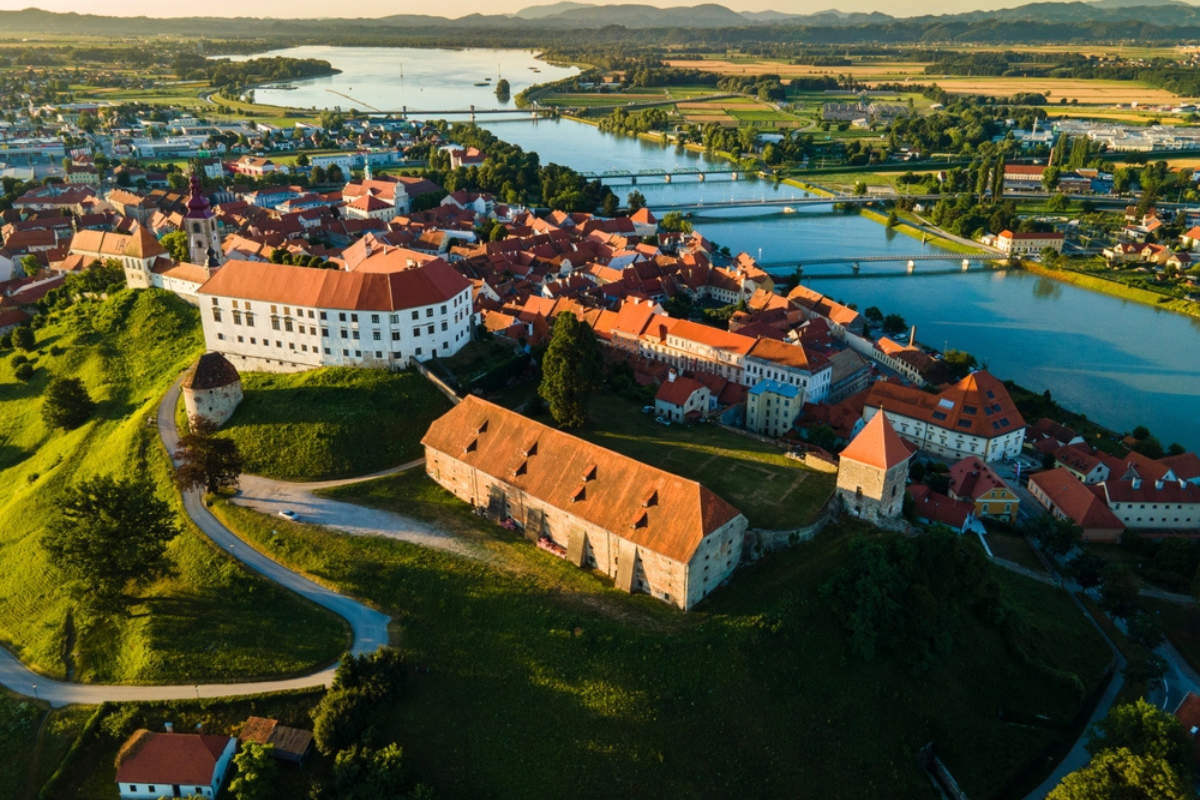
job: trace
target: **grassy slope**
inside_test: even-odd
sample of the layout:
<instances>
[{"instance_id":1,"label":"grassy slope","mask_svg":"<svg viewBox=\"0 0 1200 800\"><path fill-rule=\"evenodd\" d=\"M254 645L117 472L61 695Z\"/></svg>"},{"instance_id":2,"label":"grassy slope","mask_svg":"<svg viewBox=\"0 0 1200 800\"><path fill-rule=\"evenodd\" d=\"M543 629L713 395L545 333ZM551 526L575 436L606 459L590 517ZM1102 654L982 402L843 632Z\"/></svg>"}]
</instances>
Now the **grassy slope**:
<instances>
[{"instance_id":1,"label":"grassy slope","mask_svg":"<svg viewBox=\"0 0 1200 800\"><path fill-rule=\"evenodd\" d=\"M420 476L410 474L328 492L342 499L364 499L479 531L498 567L385 539L335 535L311 526L285 524L241 508L222 505L217 511L237 530L282 561L377 602L397 616L401 645L410 660L432 670L410 681L388 733L399 741L418 779L434 784L442 797L793 797L799 785L812 797L928 797L928 782L915 765L915 751L932 739L970 797L989 797L1054 736L1049 731L1001 723L996 712L1001 705L1064 722L1077 711L1077 693L1014 658L994 631L968 620L949 663L935 675L914 676L887 658L866 664L847 653L844 634L817 596L818 588L844 560L846 540L859 532L845 525L743 572L696 611L683 615L643 596L628 596L482 521ZM1109 655L1104 645L1062 592L1001 572L1006 593L1031 621L1025 644L1054 668L1078 674L1088 688L1095 686ZM270 545L272 528L284 533Z\"/></svg>"},{"instance_id":2,"label":"grassy slope","mask_svg":"<svg viewBox=\"0 0 1200 800\"><path fill-rule=\"evenodd\" d=\"M149 473L178 510L181 505L171 485L169 461L146 420L155 413L158 400L180 370L200 352L198 317L193 309L165 292L121 292L107 302L62 312L38 334L41 349L36 376L28 385L15 381L7 354L0 364L0 638L34 668L59 679L67 673L63 657L66 618L73 604L37 542L55 512L61 491L75 481L101 473L135 474L142 453ZM293 673L334 660L346 643L341 622L335 617L263 582L211 547L190 525L169 547L176 573L139 589L143 601L126 617L90 618L76 609L75 679L92 682L181 682ZM40 418L40 395L51 374L79 376L100 405L92 420L73 432L47 432ZM60 356L49 355L52 344L64 348Z\"/></svg>"},{"instance_id":3,"label":"grassy slope","mask_svg":"<svg viewBox=\"0 0 1200 800\"><path fill-rule=\"evenodd\" d=\"M28 764L34 750L35 734L45 712L39 704L12 696L0 690L0 800L15 800L25 784Z\"/></svg>"},{"instance_id":4,"label":"grassy slope","mask_svg":"<svg viewBox=\"0 0 1200 800\"><path fill-rule=\"evenodd\" d=\"M1024 260L1021 264L1026 271L1076 285L1094 291L1100 292L1147 305L1165 309L1192 316L1200 316L1200 304L1194 303L1138 287L1130 286L1118 281L1067 269L1052 269L1035 262Z\"/></svg>"},{"instance_id":5,"label":"grassy slope","mask_svg":"<svg viewBox=\"0 0 1200 800\"><path fill-rule=\"evenodd\" d=\"M248 373L243 376L244 400L223 431L237 442L247 461L246 471L287 480L314 480L362 475L405 463L423 454L419 441L433 420L449 409L451 403L415 371L394 372L349 368L329 368L294 374Z\"/></svg>"},{"instance_id":6,"label":"grassy slope","mask_svg":"<svg viewBox=\"0 0 1200 800\"><path fill-rule=\"evenodd\" d=\"M802 526L812 522L834 489L834 476L812 470L787 457L775 446L710 425L659 425L634 402L611 394L602 394L591 403L589 424L578 433L582 438L654 466L700 482L741 510L753 526L768 529L784 529ZM542 422L549 422L549 415L543 415Z\"/></svg>"}]
</instances>

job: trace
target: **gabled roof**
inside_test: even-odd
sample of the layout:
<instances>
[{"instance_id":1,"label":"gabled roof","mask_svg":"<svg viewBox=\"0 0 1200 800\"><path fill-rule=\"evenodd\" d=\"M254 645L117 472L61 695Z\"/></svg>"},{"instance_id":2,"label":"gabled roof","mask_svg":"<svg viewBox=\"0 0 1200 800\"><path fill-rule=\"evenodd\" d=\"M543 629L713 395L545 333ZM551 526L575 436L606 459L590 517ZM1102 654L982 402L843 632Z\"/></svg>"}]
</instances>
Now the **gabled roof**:
<instances>
[{"instance_id":1,"label":"gabled roof","mask_svg":"<svg viewBox=\"0 0 1200 800\"><path fill-rule=\"evenodd\" d=\"M955 500L945 495L932 491L929 487L922 484L908 486L908 492L913 496L915 513L919 517L950 526L955 529L962 529L974 513L974 507L971 503Z\"/></svg>"},{"instance_id":2,"label":"gabled roof","mask_svg":"<svg viewBox=\"0 0 1200 800\"><path fill-rule=\"evenodd\" d=\"M427 447L463 462L525 492L531 496L677 562L689 563L703 538L741 515L737 509L698 483L655 468L550 427L471 395L433 423L421 442Z\"/></svg>"},{"instance_id":3,"label":"gabled roof","mask_svg":"<svg viewBox=\"0 0 1200 800\"><path fill-rule=\"evenodd\" d=\"M840 454L842 459L850 460L886 471L910 458L912 452L896 432L884 413L876 413L861 431Z\"/></svg>"},{"instance_id":4,"label":"gabled roof","mask_svg":"<svg viewBox=\"0 0 1200 800\"><path fill-rule=\"evenodd\" d=\"M971 456L960 460L949 469L950 491L955 496L977 499L991 491L1000 489L1016 496L1013 491L987 463L975 456Z\"/></svg>"},{"instance_id":5,"label":"gabled roof","mask_svg":"<svg viewBox=\"0 0 1200 800\"><path fill-rule=\"evenodd\" d=\"M1109 508L1102 497L1091 487L1085 486L1069 470L1061 467L1032 475L1029 484L1037 486L1053 505L1082 528L1086 529L1099 529L1124 530L1124 525Z\"/></svg>"},{"instance_id":6,"label":"gabled roof","mask_svg":"<svg viewBox=\"0 0 1200 800\"><path fill-rule=\"evenodd\" d=\"M984 369L971 374L935 395L889 381L879 381L872 385L866 405L921 420L944 429L991 439L1025 427L1025 422L1002 383Z\"/></svg>"},{"instance_id":7,"label":"gabled roof","mask_svg":"<svg viewBox=\"0 0 1200 800\"><path fill-rule=\"evenodd\" d=\"M125 783L206 786L212 783L217 762L233 737L226 736L171 733L154 733L144 729L135 732L122 748L118 756L117 783Z\"/></svg>"},{"instance_id":8,"label":"gabled roof","mask_svg":"<svg viewBox=\"0 0 1200 800\"><path fill-rule=\"evenodd\" d=\"M668 380L662 384L656 394L656 399L675 406L684 407L694 393L707 388L698 381L691 378L681 377L676 377L672 380Z\"/></svg>"},{"instance_id":9,"label":"gabled roof","mask_svg":"<svg viewBox=\"0 0 1200 800\"><path fill-rule=\"evenodd\" d=\"M827 359L816 353L810 353L802 345L788 344L772 339L763 338L755 342L747 354L747 358L756 358L786 368L815 372L825 367L829 363Z\"/></svg>"}]
</instances>

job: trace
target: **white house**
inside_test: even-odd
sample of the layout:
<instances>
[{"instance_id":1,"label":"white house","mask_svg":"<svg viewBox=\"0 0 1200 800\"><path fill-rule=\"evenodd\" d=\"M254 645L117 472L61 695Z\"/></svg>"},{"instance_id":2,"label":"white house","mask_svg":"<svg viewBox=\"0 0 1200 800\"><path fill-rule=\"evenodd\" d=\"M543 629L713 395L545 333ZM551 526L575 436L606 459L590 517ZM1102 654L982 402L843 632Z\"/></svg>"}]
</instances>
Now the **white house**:
<instances>
[{"instance_id":1,"label":"white house","mask_svg":"<svg viewBox=\"0 0 1200 800\"><path fill-rule=\"evenodd\" d=\"M198 291L207 350L223 353L239 370L294 371L326 366L361 366L381 368L404 368L410 360L453 355L470 341L473 315L470 282L444 261L397 248L370 256L349 272L230 260Z\"/></svg>"},{"instance_id":2,"label":"white house","mask_svg":"<svg viewBox=\"0 0 1200 800\"><path fill-rule=\"evenodd\" d=\"M215 797L222 787L228 767L237 747L237 740L229 736L165 733L156 733L143 729L135 732L118 753L116 779L119 796L125 800L156 800L163 797Z\"/></svg>"},{"instance_id":3,"label":"white house","mask_svg":"<svg viewBox=\"0 0 1200 800\"><path fill-rule=\"evenodd\" d=\"M763 337L755 343L745 358L745 382L751 386L765 379L794 387L800 390L800 404L827 402L833 369L828 359L819 354L808 352L802 345L785 343Z\"/></svg>"},{"instance_id":4,"label":"white house","mask_svg":"<svg viewBox=\"0 0 1200 800\"><path fill-rule=\"evenodd\" d=\"M1033 255L1040 254L1045 248L1051 248L1062 253L1065 238L1063 233L1053 233L1033 232L1015 233L1006 229L995 238L996 247L1004 253L1011 255Z\"/></svg>"}]
</instances>

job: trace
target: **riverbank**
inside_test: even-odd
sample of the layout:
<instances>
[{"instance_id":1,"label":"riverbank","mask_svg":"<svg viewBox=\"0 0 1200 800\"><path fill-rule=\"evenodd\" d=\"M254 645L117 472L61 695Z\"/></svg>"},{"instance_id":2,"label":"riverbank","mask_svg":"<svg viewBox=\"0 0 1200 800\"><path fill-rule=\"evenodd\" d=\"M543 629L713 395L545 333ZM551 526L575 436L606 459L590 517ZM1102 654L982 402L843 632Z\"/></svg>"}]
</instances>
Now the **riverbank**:
<instances>
[{"instance_id":1,"label":"riverbank","mask_svg":"<svg viewBox=\"0 0 1200 800\"><path fill-rule=\"evenodd\" d=\"M978 248L972 248L960 243L914 227L911 222L902 219L892 230L925 243L929 243L946 250L970 256L982 257L993 256L995 261L1001 258L988 253ZM859 212L862 217L887 226L887 216L873 210L862 207Z\"/></svg>"},{"instance_id":2,"label":"riverbank","mask_svg":"<svg viewBox=\"0 0 1200 800\"><path fill-rule=\"evenodd\" d=\"M1200 304L1177 298L1162 293L1130 286L1121 282L1100 276L1069 269L1054 269L1033 261L1022 260L1021 265L1024 270L1036 275L1042 276L1123 299L1193 317L1200 317Z\"/></svg>"}]
</instances>

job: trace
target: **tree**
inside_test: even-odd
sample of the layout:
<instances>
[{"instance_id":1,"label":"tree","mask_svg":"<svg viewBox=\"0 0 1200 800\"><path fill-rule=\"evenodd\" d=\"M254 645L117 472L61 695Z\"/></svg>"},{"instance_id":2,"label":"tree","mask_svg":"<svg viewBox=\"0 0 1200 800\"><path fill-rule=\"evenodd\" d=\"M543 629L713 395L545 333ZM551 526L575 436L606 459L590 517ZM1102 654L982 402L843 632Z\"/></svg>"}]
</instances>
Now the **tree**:
<instances>
[{"instance_id":1,"label":"tree","mask_svg":"<svg viewBox=\"0 0 1200 800\"><path fill-rule=\"evenodd\" d=\"M271 800L276 794L275 780L278 766L272 755L273 745L265 745L246 741L232 760L237 768L237 776L229 785L229 790L237 800Z\"/></svg>"},{"instance_id":2,"label":"tree","mask_svg":"<svg viewBox=\"0 0 1200 800\"><path fill-rule=\"evenodd\" d=\"M15 329L14 328L12 340L14 347L19 350L26 351L33 351L36 347L36 338L32 326L24 325Z\"/></svg>"},{"instance_id":3,"label":"tree","mask_svg":"<svg viewBox=\"0 0 1200 800\"><path fill-rule=\"evenodd\" d=\"M124 592L134 582L152 580L167 571L166 545L179 534L171 507L157 496L154 486L144 478L118 479L110 475L85 480L65 492L60 502L60 511L43 538L42 544L53 562L79 591L80 598L101 608L119 608L127 601Z\"/></svg>"},{"instance_id":4,"label":"tree","mask_svg":"<svg viewBox=\"0 0 1200 800\"><path fill-rule=\"evenodd\" d=\"M642 193L637 190L633 190L628 195L626 199L626 204L628 209L631 214L636 212L646 206L646 199Z\"/></svg>"},{"instance_id":5,"label":"tree","mask_svg":"<svg viewBox=\"0 0 1200 800\"><path fill-rule=\"evenodd\" d=\"M1110 615L1124 619L1128 619L1138 609L1137 600L1139 592L1139 588L1130 569L1122 565L1113 565L1105 570L1101 590L1100 605Z\"/></svg>"},{"instance_id":6,"label":"tree","mask_svg":"<svg viewBox=\"0 0 1200 800\"><path fill-rule=\"evenodd\" d=\"M967 375L977 367L978 363L975 357L969 353L951 348L943 353L942 360L950 370L953 377L957 380L961 379Z\"/></svg>"},{"instance_id":7,"label":"tree","mask_svg":"<svg viewBox=\"0 0 1200 800\"><path fill-rule=\"evenodd\" d=\"M170 255L173 260L180 262L187 262L190 256L188 236L186 232L181 230L177 230L166 234L161 238L160 242Z\"/></svg>"},{"instance_id":8,"label":"tree","mask_svg":"<svg viewBox=\"0 0 1200 800\"><path fill-rule=\"evenodd\" d=\"M344 173L339 165L333 164L328 169L326 173L327 182L336 184L343 183L345 182Z\"/></svg>"},{"instance_id":9,"label":"tree","mask_svg":"<svg viewBox=\"0 0 1200 800\"><path fill-rule=\"evenodd\" d=\"M14 377L23 382L27 382L34 376L35 369L31 363L23 362L14 368Z\"/></svg>"},{"instance_id":10,"label":"tree","mask_svg":"<svg viewBox=\"0 0 1200 800\"><path fill-rule=\"evenodd\" d=\"M881 324L884 320L884 316L881 310L875 306L870 306L863 313L864 317L869 321L875 324Z\"/></svg>"},{"instance_id":11,"label":"tree","mask_svg":"<svg viewBox=\"0 0 1200 800\"><path fill-rule=\"evenodd\" d=\"M42 410L42 417L50 429L62 428L70 431L80 426L93 414L96 405L79 378L57 377L50 381L45 391Z\"/></svg>"},{"instance_id":12,"label":"tree","mask_svg":"<svg viewBox=\"0 0 1200 800\"><path fill-rule=\"evenodd\" d=\"M604 198L602 205L602 215L606 217L615 217L619 209L619 199L615 194L609 193Z\"/></svg>"},{"instance_id":13,"label":"tree","mask_svg":"<svg viewBox=\"0 0 1200 800\"><path fill-rule=\"evenodd\" d=\"M18 261L22 277L33 277L40 271L41 265L36 256L28 254L21 257ZM14 277L21 277L17 276L14 273Z\"/></svg>"},{"instance_id":14,"label":"tree","mask_svg":"<svg viewBox=\"0 0 1200 800\"><path fill-rule=\"evenodd\" d=\"M328 691L321 701L312 711L314 743L321 754L329 755L352 746L358 741L371 719L372 704L362 690L347 690L334 688Z\"/></svg>"},{"instance_id":15,"label":"tree","mask_svg":"<svg viewBox=\"0 0 1200 800\"><path fill-rule=\"evenodd\" d=\"M207 418L199 417L192 425L191 432L181 438L176 456L180 463L176 473L176 480L183 492L202 486L207 492L216 492L223 488L236 488L244 463L234 440L216 436L217 426Z\"/></svg>"},{"instance_id":16,"label":"tree","mask_svg":"<svg viewBox=\"0 0 1200 800\"><path fill-rule=\"evenodd\" d=\"M886 225L887 228L895 228L899 223L899 219L894 208L889 213L887 218Z\"/></svg>"},{"instance_id":17,"label":"tree","mask_svg":"<svg viewBox=\"0 0 1200 800\"><path fill-rule=\"evenodd\" d=\"M555 321L552 338L542 364L543 378L538 390L539 395L548 402L551 415L560 427L568 428L581 426L586 419L585 398L598 384L601 375L600 356L595 336L590 326L578 320L572 312L566 312L559 315Z\"/></svg>"},{"instance_id":18,"label":"tree","mask_svg":"<svg viewBox=\"0 0 1200 800\"><path fill-rule=\"evenodd\" d=\"M296 157L295 164L299 167L306 167L310 165L310 160L307 154L301 153Z\"/></svg>"},{"instance_id":19,"label":"tree","mask_svg":"<svg viewBox=\"0 0 1200 800\"><path fill-rule=\"evenodd\" d=\"M660 229L665 232L691 233L693 229L692 224L686 220L681 212L675 211L666 213L659 222Z\"/></svg>"},{"instance_id":20,"label":"tree","mask_svg":"<svg viewBox=\"0 0 1200 800\"><path fill-rule=\"evenodd\" d=\"M1084 550L1075 556L1066 566L1066 573L1085 590L1101 585L1102 575L1105 564L1104 560L1090 551Z\"/></svg>"},{"instance_id":21,"label":"tree","mask_svg":"<svg viewBox=\"0 0 1200 800\"><path fill-rule=\"evenodd\" d=\"M894 335L907 331L909 327L904 317L899 314L893 313L887 315L882 322L882 329L885 334Z\"/></svg>"},{"instance_id":22,"label":"tree","mask_svg":"<svg viewBox=\"0 0 1200 800\"><path fill-rule=\"evenodd\" d=\"M402 750L394 742L377 750L352 746L338 754L335 760L333 775L334 793L337 800L376 800L380 798L404 798L405 778L402 761Z\"/></svg>"},{"instance_id":23,"label":"tree","mask_svg":"<svg viewBox=\"0 0 1200 800\"><path fill-rule=\"evenodd\" d=\"M1070 519L1059 519L1048 513L1043 513L1025 523L1024 533L1035 540L1045 552L1052 556L1063 556L1070 552L1081 539L1082 529Z\"/></svg>"},{"instance_id":24,"label":"tree","mask_svg":"<svg viewBox=\"0 0 1200 800\"><path fill-rule=\"evenodd\" d=\"M1087 749L1094 757L1107 750L1124 749L1137 756L1146 756L1164 760L1182 777L1190 777L1192 770L1192 741L1181 723L1171 714L1161 710L1139 697L1134 703L1112 706L1106 716L1097 722L1088 733Z\"/></svg>"},{"instance_id":25,"label":"tree","mask_svg":"<svg viewBox=\"0 0 1200 800\"><path fill-rule=\"evenodd\" d=\"M325 170L322 166L318 165L312 168L311 175L311 183L315 185L324 184L329 181Z\"/></svg>"},{"instance_id":26,"label":"tree","mask_svg":"<svg viewBox=\"0 0 1200 800\"><path fill-rule=\"evenodd\" d=\"M1045 168L1042 179L1042 183L1047 192L1053 192L1057 187L1061 174L1060 168L1054 166L1050 166Z\"/></svg>"},{"instance_id":27,"label":"tree","mask_svg":"<svg viewBox=\"0 0 1200 800\"><path fill-rule=\"evenodd\" d=\"M1070 774L1047 796L1047 800L1183 800L1190 795L1179 777L1165 760L1151 756L1139 756L1124 748L1103 751L1084 767Z\"/></svg>"}]
</instances>

